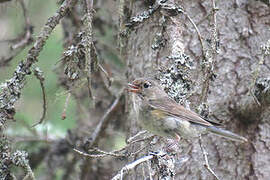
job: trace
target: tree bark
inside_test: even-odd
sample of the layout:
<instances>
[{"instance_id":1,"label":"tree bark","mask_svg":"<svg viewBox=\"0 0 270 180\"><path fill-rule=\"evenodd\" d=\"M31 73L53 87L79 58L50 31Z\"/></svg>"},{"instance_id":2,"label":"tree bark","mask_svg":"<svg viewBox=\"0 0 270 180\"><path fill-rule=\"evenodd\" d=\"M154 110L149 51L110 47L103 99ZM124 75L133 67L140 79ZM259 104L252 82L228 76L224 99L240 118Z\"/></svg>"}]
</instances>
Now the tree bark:
<instances>
[{"instance_id":1,"label":"tree bark","mask_svg":"<svg viewBox=\"0 0 270 180\"><path fill-rule=\"evenodd\" d=\"M66 6L61 16L64 36L63 43L64 50L59 67L56 71L59 79L59 85L67 91L67 105L70 96L76 101L77 127L67 132L66 138L55 140L30 155L30 165L33 170L41 163L45 163L46 174L43 179L55 179L57 168L65 170L62 179L121 179L197 179L216 179L205 167L205 159L198 139L191 141L181 140L176 146L170 147L171 140L142 133L137 134L141 129L137 123L137 118L133 105L132 96L124 90L128 82L140 77L149 77L156 78L171 98L208 119L222 124L224 128L247 138L249 142L241 144L210 134L202 134L202 145L208 154L209 165L217 176L222 180L241 179L267 180L270 176L270 123L269 119L270 91L270 58L270 22L269 5L264 1L252 1L232 0L215 2L214 0L202 1L198 0L182 1L178 0L110 1L96 1L88 0L75 2L67 0L73 6ZM15 79L22 78L18 94L2 90L3 102L12 105L9 109L0 104L2 114L0 121L3 127L15 114L14 102L18 100L29 70L21 75L15 71ZM0 155L7 158L0 168L5 170L8 178L13 175L13 170L5 165L11 166L12 152L7 138L3 134L4 146L0 146ZM47 34L41 48L35 54L35 58L26 63L27 71L36 60L48 36ZM26 163L25 168L28 163L25 153L23 157ZM59 23L60 17L54 24L53 28ZM63 111L62 120L67 115Z\"/></svg>"},{"instance_id":2,"label":"tree bark","mask_svg":"<svg viewBox=\"0 0 270 180\"><path fill-rule=\"evenodd\" d=\"M220 41L220 52L216 57L214 65L214 72L217 77L210 81L210 87L206 103L209 107L210 113L209 118L223 122L225 124L225 128L248 138L249 142L245 144L230 141L210 134L203 137L203 143L207 151L210 164L216 174L222 179L269 179L269 144L268 139L269 135L269 122L267 117L269 104L263 104L258 108L256 103L249 90L252 86L254 79L253 73L259 65L259 61L261 52L260 46L267 42L270 36L269 27L269 8L266 4L256 1L219 1L217 4L218 10L216 19L218 34ZM196 110L200 104L200 94L204 82L202 68L202 62L203 56L197 34L194 28L186 16L182 14L174 17L162 16L166 14L159 11L134 30L129 39L128 54L127 58L131 63L130 71L132 77L150 76L157 75L161 64L167 69L171 67L167 61L166 57L172 55L184 53L191 57L192 62L195 66L189 79L192 83L193 92L191 97L181 97L191 102L191 109ZM169 2L181 5L197 26L204 40L211 39L213 23L211 20L212 6L211 1L197 1L181 1ZM191 150L188 154L190 158L187 163L176 171L176 179L213 179L213 176L203 167L204 161L197 141L193 141L191 146ZM161 37L166 39L166 45L159 50L153 50L151 46L157 34L163 28L160 23L164 17L167 18L164 27L164 31ZM268 78L269 74L269 67L262 65L260 68L259 78ZM133 16L143 11L142 3L134 2ZM256 116L247 116L251 110ZM265 59L265 64L269 63L269 57ZM129 120L134 120L132 113ZM180 148L184 149L180 143Z\"/></svg>"}]
</instances>

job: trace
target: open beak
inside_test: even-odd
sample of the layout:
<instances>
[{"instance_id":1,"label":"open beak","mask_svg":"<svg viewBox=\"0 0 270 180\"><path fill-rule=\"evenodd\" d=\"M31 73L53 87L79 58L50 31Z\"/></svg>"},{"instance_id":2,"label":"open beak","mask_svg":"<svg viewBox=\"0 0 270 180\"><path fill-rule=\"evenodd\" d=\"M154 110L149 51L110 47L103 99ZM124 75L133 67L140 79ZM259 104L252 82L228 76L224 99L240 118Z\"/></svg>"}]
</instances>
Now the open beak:
<instances>
[{"instance_id":1,"label":"open beak","mask_svg":"<svg viewBox=\"0 0 270 180\"><path fill-rule=\"evenodd\" d=\"M127 90L128 92L139 93L141 90L139 86L129 83L128 82L128 86Z\"/></svg>"}]
</instances>

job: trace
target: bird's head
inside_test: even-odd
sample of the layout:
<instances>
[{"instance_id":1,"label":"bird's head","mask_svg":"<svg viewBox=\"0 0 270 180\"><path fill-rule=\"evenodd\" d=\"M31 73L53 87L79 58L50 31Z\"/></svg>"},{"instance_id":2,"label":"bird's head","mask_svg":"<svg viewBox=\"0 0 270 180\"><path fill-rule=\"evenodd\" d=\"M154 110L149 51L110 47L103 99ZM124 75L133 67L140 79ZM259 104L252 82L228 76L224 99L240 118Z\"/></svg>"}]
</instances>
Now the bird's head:
<instances>
[{"instance_id":1,"label":"bird's head","mask_svg":"<svg viewBox=\"0 0 270 180\"><path fill-rule=\"evenodd\" d=\"M133 82L128 84L128 86L127 90L130 92L137 94L140 98L145 99L157 99L161 98L165 96L167 96L167 94L166 94L155 80L146 78L138 78L133 81Z\"/></svg>"}]
</instances>

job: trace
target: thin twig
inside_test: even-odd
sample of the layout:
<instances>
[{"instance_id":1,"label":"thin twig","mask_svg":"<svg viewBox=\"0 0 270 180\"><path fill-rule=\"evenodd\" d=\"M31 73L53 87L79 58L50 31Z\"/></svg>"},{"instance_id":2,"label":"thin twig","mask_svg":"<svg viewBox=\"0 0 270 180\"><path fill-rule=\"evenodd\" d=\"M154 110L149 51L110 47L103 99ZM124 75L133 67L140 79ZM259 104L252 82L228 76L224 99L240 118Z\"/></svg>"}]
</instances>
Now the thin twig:
<instances>
[{"instance_id":1,"label":"thin twig","mask_svg":"<svg viewBox=\"0 0 270 180\"><path fill-rule=\"evenodd\" d=\"M17 49L23 47L25 47L25 45L30 44L28 43L32 41L32 27L30 23L30 19L28 13L28 12L25 6L24 1L20 1L20 2L23 12L25 22L26 30L24 38L18 43L11 46L11 47L12 50Z\"/></svg>"},{"instance_id":2,"label":"thin twig","mask_svg":"<svg viewBox=\"0 0 270 180\"><path fill-rule=\"evenodd\" d=\"M150 160L154 158L154 155L146 155L148 156L144 156L139 159L136 160L131 163L128 164L123 167L118 174L113 177L112 180L116 180L120 179L121 180L123 179L124 174L133 169L138 165L142 163Z\"/></svg>"},{"instance_id":3,"label":"thin twig","mask_svg":"<svg viewBox=\"0 0 270 180\"><path fill-rule=\"evenodd\" d=\"M108 81L108 86L110 87L112 83L112 80L108 73L102 66L99 62L98 65L98 66L101 71L102 72L103 72Z\"/></svg>"},{"instance_id":4,"label":"thin twig","mask_svg":"<svg viewBox=\"0 0 270 180\"><path fill-rule=\"evenodd\" d=\"M92 147L97 141L100 135L105 128L108 122L109 118L110 115L119 103L120 99L122 96L124 89L124 87L120 92L118 96L107 110L102 117L99 122L95 130L88 139L86 143L85 144L85 148L88 149Z\"/></svg>"},{"instance_id":5,"label":"thin twig","mask_svg":"<svg viewBox=\"0 0 270 180\"><path fill-rule=\"evenodd\" d=\"M200 135L199 140L199 144L204 157L205 162L204 167L214 176L216 180L220 180L213 170L211 168L209 164L209 162L207 156L208 154L205 150L202 144L202 139Z\"/></svg>"},{"instance_id":6,"label":"thin twig","mask_svg":"<svg viewBox=\"0 0 270 180\"><path fill-rule=\"evenodd\" d=\"M217 55L219 50L219 40L217 32L217 26L216 13L219 9L216 7L215 0L212 0L212 15L213 27L211 31L211 35L210 48L206 53L204 56L205 61L206 61L202 67L205 67L204 74L204 83L202 88L201 97L201 101L202 103L206 103L208 96L209 89L210 85L211 76L213 75L213 70L216 60Z\"/></svg>"},{"instance_id":7,"label":"thin twig","mask_svg":"<svg viewBox=\"0 0 270 180\"><path fill-rule=\"evenodd\" d=\"M111 152L106 152L101 150L95 149L96 151L100 153L101 154L92 154L86 153L74 148L73 150L77 153L81 155L82 156L90 158L99 158L107 156L119 157L123 157L127 156L123 154L118 154Z\"/></svg>"},{"instance_id":8,"label":"thin twig","mask_svg":"<svg viewBox=\"0 0 270 180\"><path fill-rule=\"evenodd\" d=\"M118 150L112 151L115 153L117 153L123 151L127 149L132 145L138 142L141 142L146 140L151 139L155 137L155 135L152 135L150 136L136 140L130 142L124 147ZM136 153L132 153L132 157L134 155L136 155Z\"/></svg>"},{"instance_id":9,"label":"thin twig","mask_svg":"<svg viewBox=\"0 0 270 180\"><path fill-rule=\"evenodd\" d=\"M74 148L73 150L79 154L86 157L93 158L99 158L107 156L117 157L121 157L134 156L136 155L144 149L146 148L144 147L142 148L133 153L128 154L130 155L124 154L119 153L123 151L124 151L133 144L139 142L144 141L148 139L155 137L153 135L149 137L147 137L133 141L132 141L126 145L126 146L118 150L110 151L112 152L107 152L97 148L87 150L89 151L87 152L96 152L101 154L92 154L86 153L77 149Z\"/></svg>"},{"instance_id":10,"label":"thin twig","mask_svg":"<svg viewBox=\"0 0 270 180\"><path fill-rule=\"evenodd\" d=\"M201 49L203 57L205 57L205 55L206 55L204 46L202 37L200 32L197 26L189 15L185 12L182 13L186 16L193 26L198 36L199 42L200 40L201 48Z\"/></svg>"},{"instance_id":11,"label":"thin twig","mask_svg":"<svg viewBox=\"0 0 270 180\"><path fill-rule=\"evenodd\" d=\"M45 79L42 71L37 67L34 70L34 74L37 79L39 80L42 92L43 104L43 112L41 117L39 121L33 125L31 126L33 127L37 125L42 123L45 118L47 110L46 95L45 91L44 82Z\"/></svg>"},{"instance_id":12,"label":"thin twig","mask_svg":"<svg viewBox=\"0 0 270 180\"><path fill-rule=\"evenodd\" d=\"M67 0L63 2L63 3L57 11L54 16L50 17L42 29L33 46L29 50L25 61L20 62L16 68L12 78L8 80L0 85L2 91L0 93L0 115L1 119L0 124L0 132L8 119L12 119L15 113L14 105L18 100L21 96L21 92L24 87L26 79L26 76L31 74L31 68L33 64L38 61L38 57L44 46L47 40L54 29L59 23L61 19L65 16L69 9L69 8L74 6L77 1L71 0Z\"/></svg>"},{"instance_id":13,"label":"thin twig","mask_svg":"<svg viewBox=\"0 0 270 180\"><path fill-rule=\"evenodd\" d=\"M30 67L36 60L37 62L37 57L38 57L49 36L57 25L58 25L61 19L65 16L69 9L69 8L74 6L77 1L73 0L65 0L55 14L55 15L49 18L48 19L46 23L42 29L39 36L38 36L36 41L32 48L28 51L28 53L26 61L26 67Z\"/></svg>"},{"instance_id":14,"label":"thin twig","mask_svg":"<svg viewBox=\"0 0 270 180\"><path fill-rule=\"evenodd\" d=\"M61 118L62 120L66 119L66 112L68 104L71 94L70 91L67 95L66 100L64 106L64 107Z\"/></svg>"},{"instance_id":15,"label":"thin twig","mask_svg":"<svg viewBox=\"0 0 270 180\"><path fill-rule=\"evenodd\" d=\"M142 131L139 131L138 133L131 137L127 140L127 143L132 143L130 142L135 141L133 140L139 136L143 135L144 134L148 132L145 130Z\"/></svg>"},{"instance_id":16,"label":"thin twig","mask_svg":"<svg viewBox=\"0 0 270 180\"><path fill-rule=\"evenodd\" d=\"M24 21L25 26L23 34L19 35L16 39L8 40L4 40L3 43L4 43L14 42L14 44L10 46L10 50L12 50L8 53L8 57L2 57L0 62L0 66L7 66L12 59L16 56L28 45L33 41L32 35L33 33L33 28L30 22L30 19L28 15L28 12L25 6L24 1L20 1L21 6L22 8L24 19L25 23Z\"/></svg>"}]
</instances>

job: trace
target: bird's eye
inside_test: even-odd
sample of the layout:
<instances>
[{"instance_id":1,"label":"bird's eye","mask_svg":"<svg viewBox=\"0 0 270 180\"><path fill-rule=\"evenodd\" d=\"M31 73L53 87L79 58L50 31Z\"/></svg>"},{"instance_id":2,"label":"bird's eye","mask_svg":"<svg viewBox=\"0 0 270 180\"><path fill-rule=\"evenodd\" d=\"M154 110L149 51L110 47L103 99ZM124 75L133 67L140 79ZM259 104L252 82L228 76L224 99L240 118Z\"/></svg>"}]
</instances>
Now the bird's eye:
<instances>
[{"instance_id":1,"label":"bird's eye","mask_svg":"<svg viewBox=\"0 0 270 180\"><path fill-rule=\"evenodd\" d=\"M149 88L150 87L150 83L144 83L143 86L145 88Z\"/></svg>"}]
</instances>

